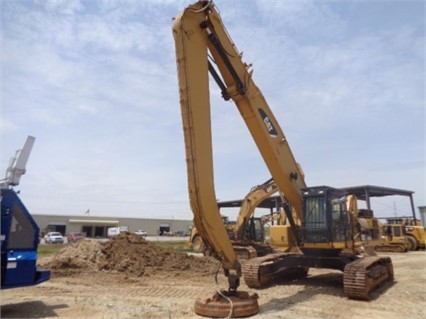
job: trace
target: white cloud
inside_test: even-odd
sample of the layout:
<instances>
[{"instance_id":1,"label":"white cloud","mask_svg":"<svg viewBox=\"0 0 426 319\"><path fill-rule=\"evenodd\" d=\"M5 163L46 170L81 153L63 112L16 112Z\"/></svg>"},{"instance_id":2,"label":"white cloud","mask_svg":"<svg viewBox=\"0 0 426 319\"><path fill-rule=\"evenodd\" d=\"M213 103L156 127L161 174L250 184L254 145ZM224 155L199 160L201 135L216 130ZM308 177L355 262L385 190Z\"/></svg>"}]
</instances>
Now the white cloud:
<instances>
[{"instance_id":1,"label":"white cloud","mask_svg":"<svg viewBox=\"0 0 426 319\"><path fill-rule=\"evenodd\" d=\"M73 14L79 11L83 11L83 6L81 2L78 0L74 0L70 1L66 0L48 0L46 1L38 1L39 3L40 4L45 6L47 10L52 12L66 14Z\"/></svg>"},{"instance_id":2,"label":"white cloud","mask_svg":"<svg viewBox=\"0 0 426 319\"><path fill-rule=\"evenodd\" d=\"M114 214L122 207L141 216L160 209L169 215L171 210L190 218L187 202L186 174L171 19L192 1L62 1L24 2L6 1L2 33L2 153L11 155L29 133L37 137L27 174L22 180L23 193L39 213L52 213L86 211L89 204L100 214ZM406 159L416 162L424 161L424 65L424 36L419 27L425 21L400 22L398 12L384 11L370 24L372 17L362 14L367 6L341 2L299 1L241 1L217 3L225 24L237 47L244 52L243 61L254 64L254 78L287 135L297 159L303 166L309 183L342 186L353 183L368 183L400 188L414 186L419 206L425 202L421 167L413 168L408 179L403 172ZM219 199L243 197L250 187L267 179L269 174L233 102L222 103L218 89L212 84L212 107L216 189ZM377 172L376 167L392 167L397 164L398 168L388 174ZM38 196L41 188L54 200L47 202ZM8 155L1 163L4 171L8 162ZM388 22L380 28L382 19Z\"/></svg>"}]
</instances>

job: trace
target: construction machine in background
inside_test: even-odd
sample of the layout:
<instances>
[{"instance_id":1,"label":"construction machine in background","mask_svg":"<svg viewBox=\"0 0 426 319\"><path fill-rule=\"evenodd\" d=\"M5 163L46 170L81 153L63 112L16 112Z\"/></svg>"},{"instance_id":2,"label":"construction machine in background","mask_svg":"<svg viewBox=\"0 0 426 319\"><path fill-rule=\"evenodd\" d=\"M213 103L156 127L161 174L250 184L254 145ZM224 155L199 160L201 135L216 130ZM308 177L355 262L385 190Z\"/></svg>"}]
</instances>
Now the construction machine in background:
<instances>
[{"instance_id":1,"label":"construction machine in background","mask_svg":"<svg viewBox=\"0 0 426 319\"><path fill-rule=\"evenodd\" d=\"M385 187L366 185L341 188L348 193L355 196L359 200L365 202L366 209L359 209L358 218L362 227L362 240L365 246L372 246L376 251L385 252L401 252L409 250L424 249L426 240L425 230L420 221L416 216L413 197L414 191ZM402 196L408 199L411 207L411 217L376 217L372 207L371 199L374 198L388 197L389 196ZM379 221L385 219L385 224Z\"/></svg>"},{"instance_id":2,"label":"construction machine in background","mask_svg":"<svg viewBox=\"0 0 426 319\"><path fill-rule=\"evenodd\" d=\"M336 269L343 271L344 292L349 298L369 299L371 293L385 283L393 280L393 267L390 257L370 256L359 256L355 248L354 219L346 208L346 191L326 186L307 187L303 174L293 155L287 139L262 94L253 81L251 66L242 61L242 55L235 46L224 26L216 6L210 1L197 1L173 19L173 34L175 42L181 112L185 144L190 205L194 216L194 224L203 240L211 247L212 255L220 261L229 285L228 289L218 291L212 298L196 300L194 309L197 314L212 317L246 317L256 314L259 310L257 296L237 290L242 276L249 287L261 288L288 275L306 275L309 267ZM223 223L216 200L214 185L212 141L209 89L209 73L217 83L225 100L232 100L238 109L283 199L283 207L296 243L302 252L273 253L247 260L242 267L238 259Z\"/></svg>"},{"instance_id":3,"label":"construction machine in background","mask_svg":"<svg viewBox=\"0 0 426 319\"><path fill-rule=\"evenodd\" d=\"M238 257L242 259L248 259L265 255L272 252L272 248L268 245L266 243L264 224L264 219L254 216L255 210L263 201L279 191L273 179L269 179L269 180L260 185L253 187L243 200L239 204L240 208L235 227L235 236L232 243ZM238 202L232 201L230 202L222 202L220 207L233 207Z\"/></svg>"},{"instance_id":4,"label":"construction machine in background","mask_svg":"<svg viewBox=\"0 0 426 319\"><path fill-rule=\"evenodd\" d=\"M388 223L384 224L380 223L381 236L383 240L373 248L378 252L407 252L410 248L410 243L406 234L405 229L402 225L398 224L390 224Z\"/></svg>"},{"instance_id":5,"label":"construction machine in background","mask_svg":"<svg viewBox=\"0 0 426 319\"><path fill-rule=\"evenodd\" d=\"M359 232L360 236L359 237L364 249L373 249L377 252L407 252L409 249L409 242L406 236L405 229L398 225L383 224L379 219L374 217L372 211L361 209L358 213Z\"/></svg>"},{"instance_id":6,"label":"construction machine in background","mask_svg":"<svg viewBox=\"0 0 426 319\"><path fill-rule=\"evenodd\" d=\"M420 220L415 218L416 216L412 217L404 216L399 217L382 217L379 219L385 219L388 226L396 228L402 227L406 237L409 243L409 250L413 251L418 250L425 250L426 244L426 232L425 228Z\"/></svg>"},{"instance_id":7,"label":"construction machine in background","mask_svg":"<svg viewBox=\"0 0 426 319\"><path fill-rule=\"evenodd\" d=\"M263 255L272 252L271 246L266 245L265 241L264 218L254 216L255 209L266 199L278 191L276 185L272 179L270 179L262 184L252 187L250 191L243 200L239 200L218 202L219 210L223 208L233 208L240 207L236 222L231 222L227 216L222 215L222 220L232 244L233 248L236 253L238 258L243 259L247 259ZM189 238L189 244L192 248L194 252L203 253L206 255L212 255L212 248L206 243L202 239L196 227L194 227Z\"/></svg>"},{"instance_id":8,"label":"construction machine in background","mask_svg":"<svg viewBox=\"0 0 426 319\"><path fill-rule=\"evenodd\" d=\"M210 255L211 248L208 247L208 243L206 244L203 240L198 231L196 227L193 227L190 236L188 240L188 246L192 248L193 252L198 253L202 253L205 255ZM222 221L227 233L230 240L234 240L235 236L235 228L236 222L234 221L230 221L228 216L226 216L222 215ZM220 206L220 203L217 204Z\"/></svg>"},{"instance_id":9,"label":"construction machine in background","mask_svg":"<svg viewBox=\"0 0 426 319\"><path fill-rule=\"evenodd\" d=\"M13 187L19 185L20 179L25 172L25 168L35 140L33 136L28 136L23 148L18 150L8 166L5 179L0 181L1 196L1 289L15 288L36 285L49 280L51 273L47 270L37 267L37 252L39 241L40 230L31 215L18 196Z\"/></svg>"},{"instance_id":10,"label":"construction machine in background","mask_svg":"<svg viewBox=\"0 0 426 319\"><path fill-rule=\"evenodd\" d=\"M239 247L238 256L248 259L259 256L263 256L274 251L279 251L286 252L291 250L298 251L294 236L293 235L291 226L283 207L283 198L279 195L273 195L279 191L273 179L270 179L263 184L253 187L247 196L242 200L227 201L219 203L219 207L240 207L236 225L236 240L233 241L234 247ZM254 217L255 208L260 208L269 209L269 214L265 214L259 217ZM266 242L265 233L265 224L269 224L269 240ZM298 230L300 227L300 222L292 210L292 215L293 221L297 220L299 224L294 225ZM302 172L300 165L298 164L300 172ZM244 248L249 247L250 249Z\"/></svg>"}]
</instances>

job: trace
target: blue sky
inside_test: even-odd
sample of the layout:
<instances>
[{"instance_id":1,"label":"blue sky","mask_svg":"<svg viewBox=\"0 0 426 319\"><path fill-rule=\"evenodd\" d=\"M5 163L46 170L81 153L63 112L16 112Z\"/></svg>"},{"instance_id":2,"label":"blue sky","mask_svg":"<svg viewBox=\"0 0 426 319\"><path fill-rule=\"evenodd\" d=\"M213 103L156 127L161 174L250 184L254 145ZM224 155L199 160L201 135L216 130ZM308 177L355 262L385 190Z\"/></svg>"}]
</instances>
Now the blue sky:
<instances>
[{"instance_id":1,"label":"blue sky","mask_svg":"<svg viewBox=\"0 0 426 319\"><path fill-rule=\"evenodd\" d=\"M10 158L30 134L36 136L36 141L19 188L26 206L34 214L82 215L89 208L91 216L118 216L187 219L193 218L188 203L185 160L171 19L193 1L116 1L104 0L80 1L2 0L1 5L1 174L5 173ZM298 162L302 165L308 185L354 186L367 184L413 190L415 206L426 205L425 172L425 3L421 1L291 1L276 0L220 1L216 3L229 33L239 50L244 52L243 61L253 64L254 80L262 91L286 135ZM251 187L267 180L270 176L234 104L222 101L218 87L211 85L216 190L218 200L243 198ZM408 202L404 197L377 200L376 215L407 214Z\"/></svg>"}]
</instances>

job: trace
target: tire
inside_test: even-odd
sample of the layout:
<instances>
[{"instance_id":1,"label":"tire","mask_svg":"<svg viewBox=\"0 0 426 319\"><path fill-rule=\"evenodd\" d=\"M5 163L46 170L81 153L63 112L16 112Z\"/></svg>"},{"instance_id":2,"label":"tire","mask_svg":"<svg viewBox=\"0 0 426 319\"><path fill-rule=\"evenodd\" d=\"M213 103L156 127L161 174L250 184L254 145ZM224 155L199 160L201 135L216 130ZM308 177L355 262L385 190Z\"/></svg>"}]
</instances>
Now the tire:
<instances>
[{"instance_id":1,"label":"tire","mask_svg":"<svg viewBox=\"0 0 426 319\"><path fill-rule=\"evenodd\" d=\"M411 251L415 251L417 248L417 242L415 238L411 236L407 236L407 238L410 244L409 250Z\"/></svg>"}]
</instances>

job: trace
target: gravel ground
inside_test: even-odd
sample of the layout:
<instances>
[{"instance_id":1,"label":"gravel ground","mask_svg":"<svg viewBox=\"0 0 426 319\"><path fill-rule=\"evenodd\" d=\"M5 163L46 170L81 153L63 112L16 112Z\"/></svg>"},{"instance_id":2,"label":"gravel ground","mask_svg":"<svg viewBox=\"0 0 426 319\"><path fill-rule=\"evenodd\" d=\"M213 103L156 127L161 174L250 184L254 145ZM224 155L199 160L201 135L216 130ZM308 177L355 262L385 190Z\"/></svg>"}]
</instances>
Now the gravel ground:
<instances>
[{"instance_id":1,"label":"gravel ground","mask_svg":"<svg viewBox=\"0 0 426 319\"><path fill-rule=\"evenodd\" d=\"M167 258L159 258L163 251L157 250L153 256L146 253L139 265L131 262L132 258L126 263L116 267L102 258L119 246L103 244L102 248L89 249L82 246L70 253L70 248L54 257L46 257L39 261L46 266L73 256L74 261L53 269L51 280L38 286L5 290L1 294L1 318L8 318L152 318L202 318L193 313L194 300L198 297L210 297L218 287L227 288L227 279L220 273L217 287L214 276L218 263L205 257L192 257L184 258L168 253ZM394 283L383 288L374 300L367 302L347 299L344 295L342 284L342 273L323 269L310 269L308 278L277 285L256 291L248 288L243 282L239 288L259 295L260 312L254 318L362 318L411 319L426 318L426 251L404 253L389 253L394 265L395 277ZM93 261L82 262L88 255L92 256ZM143 266L145 271L133 271L131 267L137 269ZM124 259L123 255L115 253L115 258ZM154 265L162 260L161 266ZM147 257L153 264L147 263ZM186 263L185 267L176 267ZM99 270L101 263L105 267ZM151 245L143 244L150 249ZM132 251L136 250L129 244Z\"/></svg>"}]
</instances>

